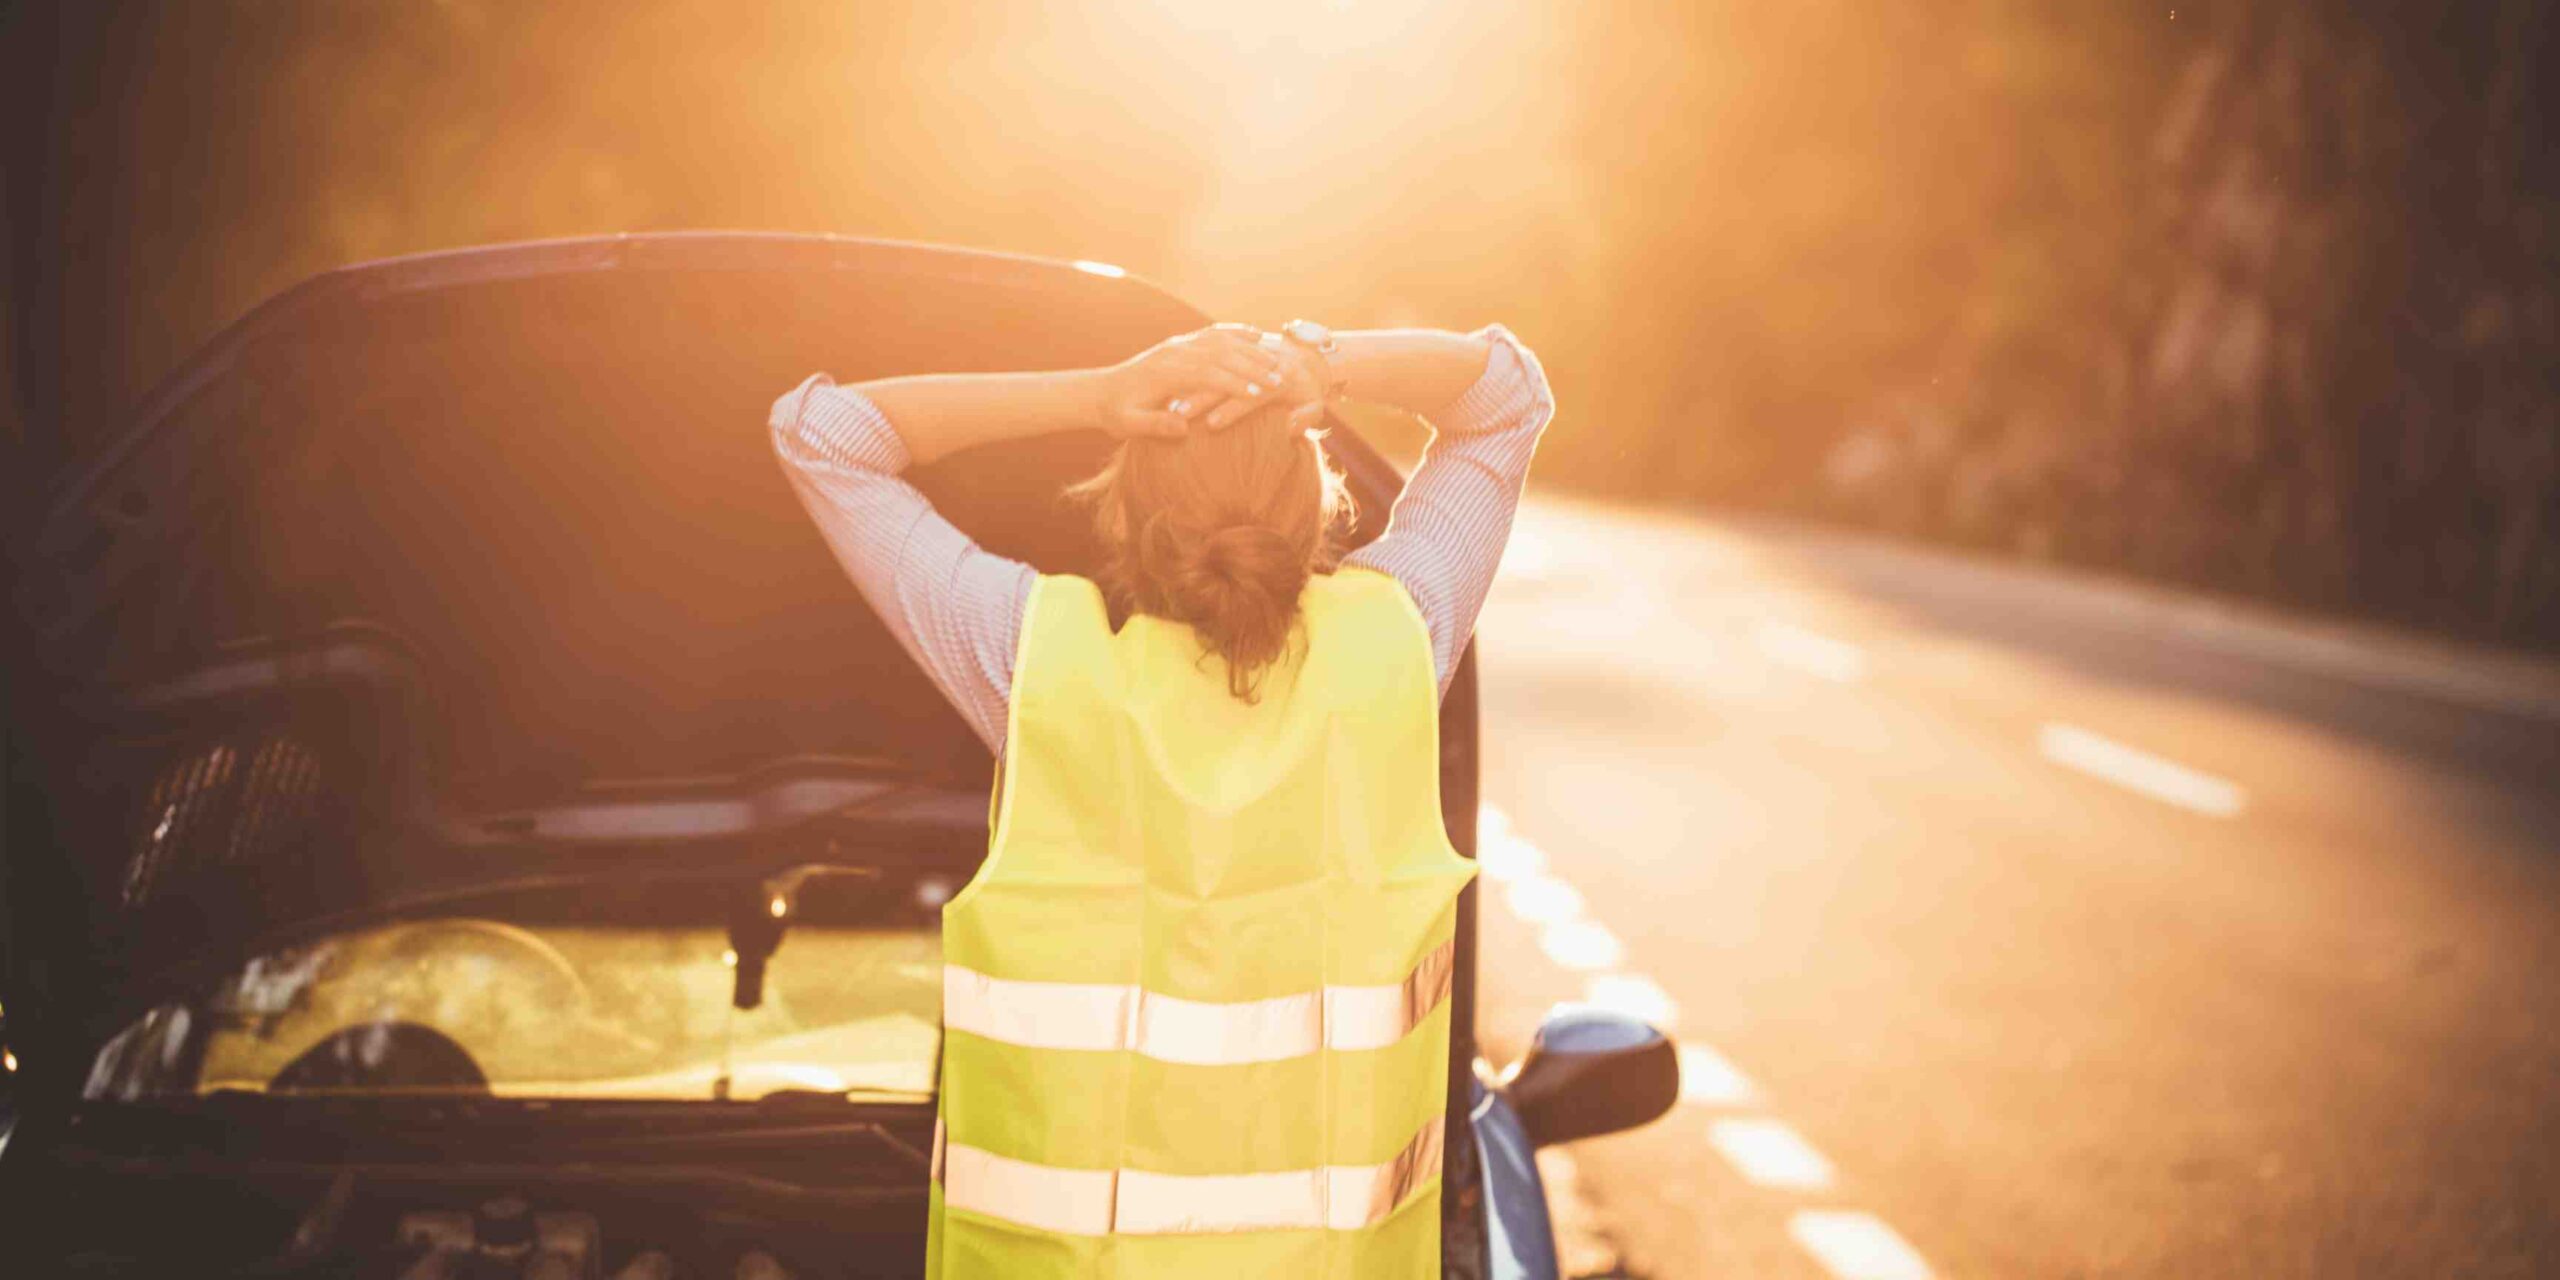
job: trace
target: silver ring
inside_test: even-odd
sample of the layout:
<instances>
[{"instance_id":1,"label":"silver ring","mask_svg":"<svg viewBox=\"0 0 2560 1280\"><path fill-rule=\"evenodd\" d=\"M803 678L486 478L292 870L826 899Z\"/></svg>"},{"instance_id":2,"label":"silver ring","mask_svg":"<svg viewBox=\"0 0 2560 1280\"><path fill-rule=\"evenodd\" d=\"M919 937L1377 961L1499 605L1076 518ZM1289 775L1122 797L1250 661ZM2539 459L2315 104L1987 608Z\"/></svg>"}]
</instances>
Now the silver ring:
<instances>
[{"instance_id":1,"label":"silver ring","mask_svg":"<svg viewBox=\"0 0 2560 1280\"><path fill-rule=\"evenodd\" d=\"M1192 408L1186 398L1176 397L1168 402L1167 409L1179 415L1188 416Z\"/></svg>"}]
</instances>

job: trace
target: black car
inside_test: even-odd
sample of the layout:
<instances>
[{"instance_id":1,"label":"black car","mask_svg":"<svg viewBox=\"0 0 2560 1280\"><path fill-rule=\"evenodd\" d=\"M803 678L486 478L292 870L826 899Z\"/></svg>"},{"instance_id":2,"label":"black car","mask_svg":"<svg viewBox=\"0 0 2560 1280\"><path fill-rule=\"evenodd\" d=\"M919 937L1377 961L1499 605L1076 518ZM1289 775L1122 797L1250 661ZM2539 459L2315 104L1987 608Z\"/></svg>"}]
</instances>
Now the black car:
<instances>
[{"instance_id":1,"label":"black car","mask_svg":"<svg viewBox=\"0 0 2560 1280\"><path fill-rule=\"evenodd\" d=\"M684 233L500 246L374 263L321 275L259 307L169 378L109 447L57 487L21 538L20 606L31 625L6 811L8 1129L0 1147L0 1273L29 1276L904 1276L920 1270L938 1036L938 906L971 876L985 848L989 756L890 638L828 554L769 452L765 406L801 376L1100 364L1206 322L1200 312L1113 268L833 237ZM1651 1029L1587 1009L1553 1015L1528 1063L1498 1083L1474 1054L1474 892L1467 895L1454 1000L1444 1251L1450 1277L1552 1277L1556 1267L1532 1146L1646 1122L1677 1092L1671 1045ZM1105 439L1066 435L956 455L910 477L982 545L1057 572L1087 569L1095 547L1057 491L1099 466ZM1473 853L1479 746L1472 656L1443 708L1443 790L1452 840ZM1373 538L1401 481L1376 451L1344 429L1330 437Z\"/></svg>"}]
</instances>

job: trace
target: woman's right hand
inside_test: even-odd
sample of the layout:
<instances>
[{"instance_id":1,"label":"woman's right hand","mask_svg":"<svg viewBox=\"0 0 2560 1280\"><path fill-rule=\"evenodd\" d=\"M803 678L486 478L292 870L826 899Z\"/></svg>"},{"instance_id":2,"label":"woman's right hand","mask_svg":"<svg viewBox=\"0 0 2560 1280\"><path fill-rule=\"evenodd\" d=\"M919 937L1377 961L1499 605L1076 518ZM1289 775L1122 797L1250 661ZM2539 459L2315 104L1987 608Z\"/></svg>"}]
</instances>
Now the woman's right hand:
<instances>
[{"instance_id":1,"label":"woman's right hand","mask_svg":"<svg viewBox=\"0 0 2560 1280\"><path fill-rule=\"evenodd\" d=\"M1096 409L1099 425L1112 436L1182 436L1197 424L1220 429L1259 405L1279 390L1285 374L1279 356L1258 344L1259 333L1244 325L1220 324L1165 340L1119 364L1101 371Z\"/></svg>"}]
</instances>

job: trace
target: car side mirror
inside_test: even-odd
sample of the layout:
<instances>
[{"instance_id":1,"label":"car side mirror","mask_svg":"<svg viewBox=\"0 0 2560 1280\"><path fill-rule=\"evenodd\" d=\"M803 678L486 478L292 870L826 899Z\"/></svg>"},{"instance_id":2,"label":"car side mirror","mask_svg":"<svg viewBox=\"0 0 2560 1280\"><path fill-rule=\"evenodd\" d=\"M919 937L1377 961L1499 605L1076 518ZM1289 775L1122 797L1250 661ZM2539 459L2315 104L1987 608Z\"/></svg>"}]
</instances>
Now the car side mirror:
<instances>
[{"instance_id":1,"label":"car side mirror","mask_svg":"<svg viewBox=\"0 0 2560 1280\"><path fill-rule=\"evenodd\" d=\"M1502 1076L1502 1090L1534 1144L1543 1146L1627 1130L1658 1119L1675 1104L1680 1088L1676 1050L1668 1036L1642 1021L1613 1011L1579 1006L1561 1006L1548 1013L1525 1056Z\"/></svg>"}]
</instances>

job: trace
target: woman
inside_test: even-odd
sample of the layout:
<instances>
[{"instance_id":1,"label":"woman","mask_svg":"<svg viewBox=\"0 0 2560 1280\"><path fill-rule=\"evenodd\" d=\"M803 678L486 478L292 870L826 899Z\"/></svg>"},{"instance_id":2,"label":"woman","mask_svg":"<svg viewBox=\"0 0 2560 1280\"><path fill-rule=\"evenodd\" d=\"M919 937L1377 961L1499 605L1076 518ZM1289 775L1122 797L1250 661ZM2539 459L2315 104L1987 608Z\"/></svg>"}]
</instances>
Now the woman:
<instances>
[{"instance_id":1,"label":"woman","mask_svg":"<svg viewBox=\"0 0 2560 1280\"><path fill-rule=\"evenodd\" d=\"M803 500L860 591L1000 760L990 852L981 873L944 909L945 1033L927 1274L932 1277L1235 1276L1415 1277L1438 1274L1440 1159L1455 896L1472 870L1448 845L1438 814L1436 709L1486 596L1552 398L1537 362L1506 330L1327 332L1298 321L1282 337L1224 325L1171 339L1108 369L898 378L842 387L817 375L775 402L774 445ZM1073 492L1091 507L1106 553L1097 580L1046 574L976 548L896 475L907 466L971 445L1068 428L1101 428L1122 440L1107 468ZM1394 403L1434 422L1437 435L1378 540L1340 557L1344 494L1310 430L1330 397Z\"/></svg>"}]
</instances>

